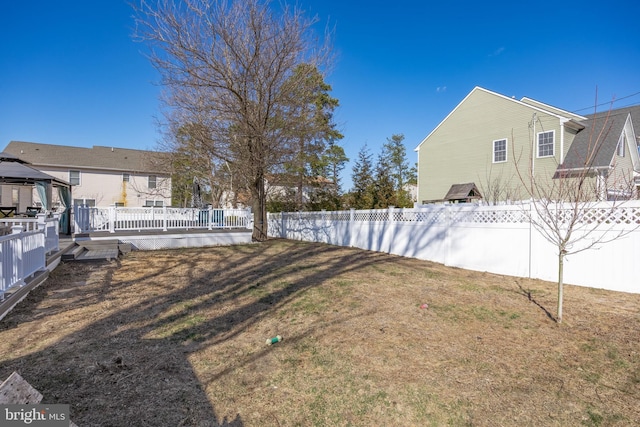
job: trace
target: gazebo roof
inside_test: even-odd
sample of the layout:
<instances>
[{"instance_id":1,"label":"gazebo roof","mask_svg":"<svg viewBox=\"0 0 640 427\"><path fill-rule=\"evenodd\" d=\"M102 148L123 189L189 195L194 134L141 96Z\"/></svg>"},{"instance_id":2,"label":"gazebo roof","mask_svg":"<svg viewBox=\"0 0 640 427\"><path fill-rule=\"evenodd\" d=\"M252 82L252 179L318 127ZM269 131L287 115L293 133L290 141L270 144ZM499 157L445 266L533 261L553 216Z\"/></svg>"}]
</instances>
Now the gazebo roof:
<instances>
[{"instance_id":1,"label":"gazebo roof","mask_svg":"<svg viewBox=\"0 0 640 427\"><path fill-rule=\"evenodd\" d=\"M47 174L29 166L26 162L11 154L3 152L0 155L0 184L8 184L33 185L37 182L47 182L56 186L71 187L70 183Z\"/></svg>"}]
</instances>

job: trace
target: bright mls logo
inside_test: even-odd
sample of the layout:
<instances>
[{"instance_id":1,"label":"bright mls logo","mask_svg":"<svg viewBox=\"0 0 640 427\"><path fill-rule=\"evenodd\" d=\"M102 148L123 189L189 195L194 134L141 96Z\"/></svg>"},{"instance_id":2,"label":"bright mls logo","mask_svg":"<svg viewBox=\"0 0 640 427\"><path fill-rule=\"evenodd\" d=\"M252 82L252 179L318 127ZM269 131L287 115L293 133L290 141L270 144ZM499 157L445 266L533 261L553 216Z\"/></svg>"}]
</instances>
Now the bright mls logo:
<instances>
[{"instance_id":1,"label":"bright mls logo","mask_svg":"<svg viewBox=\"0 0 640 427\"><path fill-rule=\"evenodd\" d=\"M45 427L69 427L69 405L60 405L56 404L50 405L43 404L33 405L17 405L0 405L0 425L4 427L24 426Z\"/></svg>"}]
</instances>

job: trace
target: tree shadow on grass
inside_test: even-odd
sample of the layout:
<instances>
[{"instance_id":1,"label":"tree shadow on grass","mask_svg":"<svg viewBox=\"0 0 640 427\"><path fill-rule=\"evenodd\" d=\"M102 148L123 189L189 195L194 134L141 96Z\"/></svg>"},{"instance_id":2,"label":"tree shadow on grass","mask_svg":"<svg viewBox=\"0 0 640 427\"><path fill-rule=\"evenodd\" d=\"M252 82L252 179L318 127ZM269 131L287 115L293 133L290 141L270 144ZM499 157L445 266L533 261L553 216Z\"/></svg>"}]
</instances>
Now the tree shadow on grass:
<instances>
[{"instance_id":1,"label":"tree shadow on grass","mask_svg":"<svg viewBox=\"0 0 640 427\"><path fill-rule=\"evenodd\" d=\"M519 280L514 280L520 290L517 293L522 295L528 298L528 300L540 308L546 315L552 321L557 323L557 320L555 316L532 296L531 291L524 289Z\"/></svg>"},{"instance_id":2,"label":"tree shadow on grass","mask_svg":"<svg viewBox=\"0 0 640 427\"><path fill-rule=\"evenodd\" d=\"M0 379L6 378L12 371L17 371L44 395L43 403L70 403L72 420L81 426L178 425L219 426L243 426L242 414L220 419L202 381L188 359L191 354L227 342L264 321L299 295L341 274L358 270L384 259L383 254L341 248L320 244L270 241L262 244L208 249L156 253L154 267L130 281L115 281L123 267L116 263L85 268L83 277L74 276L74 266L65 266L59 277L37 289L0 324L0 340L19 347L3 353ZM210 382L231 374L237 367L264 357L271 348L262 348L247 359L228 362L232 365L219 371ZM215 264L208 265L210 253L214 253ZM139 295L142 289L150 294Z\"/></svg>"}]
</instances>

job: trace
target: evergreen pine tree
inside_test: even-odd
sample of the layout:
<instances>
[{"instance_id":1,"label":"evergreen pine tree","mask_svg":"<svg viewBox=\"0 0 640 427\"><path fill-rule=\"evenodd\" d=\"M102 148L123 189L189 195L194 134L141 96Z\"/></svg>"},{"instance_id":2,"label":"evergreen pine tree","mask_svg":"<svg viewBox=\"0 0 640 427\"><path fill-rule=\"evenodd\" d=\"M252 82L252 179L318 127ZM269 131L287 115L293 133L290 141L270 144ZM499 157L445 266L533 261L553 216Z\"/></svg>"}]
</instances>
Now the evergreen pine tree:
<instances>
[{"instance_id":1,"label":"evergreen pine tree","mask_svg":"<svg viewBox=\"0 0 640 427\"><path fill-rule=\"evenodd\" d=\"M360 150L356 161L352 169L353 190L351 194L350 204L352 208L359 209L371 209L374 205L374 174L371 154L366 144Z\"/></svg>"}]
</instances>

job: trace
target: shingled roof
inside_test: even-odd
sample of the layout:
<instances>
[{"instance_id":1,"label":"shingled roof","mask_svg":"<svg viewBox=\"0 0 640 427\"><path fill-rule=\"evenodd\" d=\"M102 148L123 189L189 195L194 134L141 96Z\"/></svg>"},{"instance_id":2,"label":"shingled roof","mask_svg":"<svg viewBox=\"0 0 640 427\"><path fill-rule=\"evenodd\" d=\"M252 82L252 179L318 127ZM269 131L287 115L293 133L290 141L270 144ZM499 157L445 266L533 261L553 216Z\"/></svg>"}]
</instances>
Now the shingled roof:
<instances>
[{"instance_id":1,"label":"shingled roof","mask_svg":"<svg viewBox=\"0 0 640 427\"><path fill-rule=\"evenodd\" d=\"M609 167L615 154L618 143L627 119L631 114L631 119L635 129L640 129L640 106L634 106L588 115L587 120L579 122L586 127L577 134L562 165L559 166L558 170L582 169L588 166L595 169ZM585 165L589 162L586 160L591 152L591 165Z\"/></svg>"},{"instance_id":2,"label":"shingled roof","mask_svg":"<svg viewBox=\"0 0 640 427\"><path fill-rule=\"evenodd\" d=\"M475 183L467 183L463 184L453 184L447 193L444 198L444 200L449 201L469 201L477 199L481 199L482 197Z\"/></svg>"},{"instance_id":3,"label":"shingled roof","mask_svg":"<svg viewBox=\"0 0 640 427\"><path fill-rule=\"evenodd\" d=\"M159 170L157 158L163 157L163 153L114 147L96 146L89 148L35 143L31 142L11 141L4 150L7 153L12 154L30 163L35 167L50 167L81 168L116 171L139 173L169 174L169 171Z\"/></svg>"}]
</instances>

